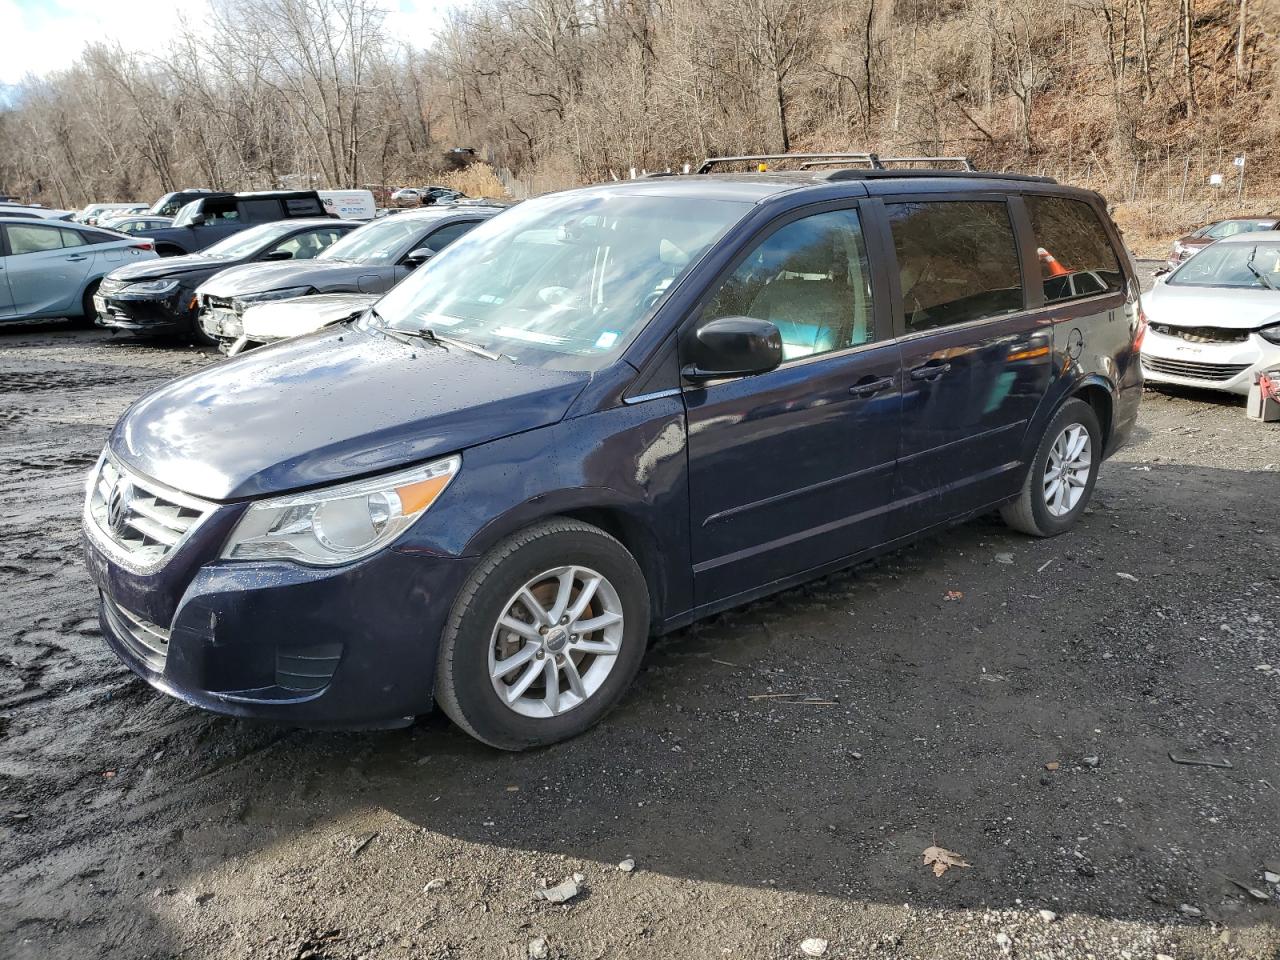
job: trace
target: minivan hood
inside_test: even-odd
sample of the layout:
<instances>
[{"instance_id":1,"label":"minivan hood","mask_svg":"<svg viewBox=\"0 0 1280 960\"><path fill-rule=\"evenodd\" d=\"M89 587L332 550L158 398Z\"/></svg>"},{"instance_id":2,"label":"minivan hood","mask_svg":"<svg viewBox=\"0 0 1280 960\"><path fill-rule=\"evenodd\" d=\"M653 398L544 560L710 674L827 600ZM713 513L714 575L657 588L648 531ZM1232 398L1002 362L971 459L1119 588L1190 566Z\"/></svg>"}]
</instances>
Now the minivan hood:
<instances>
[{"instance_id":1,"label":"minivan hood","mask_svg":"<svg viewBox=\"0 0 1280 960\"><path fill-rule=\"evenodd\" d=\"M484 357L419 341L407 344L377 332L343 325L251 352L169 383L136 402L117 423L110 437L111 452L132 469L181 491L216 501L238 500L322 485L407 466L561 420L590 377L587 373L553 371Z\"/></svg>"},{"instance_id":2,"label":"minivan hood","mask_svg":"<svg viewBox=\"0 0 1280 960\"><path fill-rule=\"evenodd\" d=\"M334 260L275 261L243 264L218 273L199 288L200 294L226 298L319 282L332 282L345 279L344 274L349 274L353 284L360 275L377 272L364 265Z\"/></svg>"},{"instance_id":3,"label":"minivan hood","mask_svg":"<svg viewBox=\"0 0 1280 960\"><path fill-rule=\"evenodd\" d=\"M223 261L198 254L187 255L156 259L125 266L111 272L111 278L132 282L172 277L217 267L221 263L232 264L236 261Z\"/></svg>"},{"instance_id":4,"label":"minivan hood","mask_svg":"<svg viewBox=\"0 0 1280 960\"><path fill-rule=\"evenodd\" d=\"M1148 321L1182 326L1208 326L1236 329L1255 329L1280 320L1280 291L1250 288L1201 287L1159 283L1141 299Z\"/></svg>"}]
</instances>

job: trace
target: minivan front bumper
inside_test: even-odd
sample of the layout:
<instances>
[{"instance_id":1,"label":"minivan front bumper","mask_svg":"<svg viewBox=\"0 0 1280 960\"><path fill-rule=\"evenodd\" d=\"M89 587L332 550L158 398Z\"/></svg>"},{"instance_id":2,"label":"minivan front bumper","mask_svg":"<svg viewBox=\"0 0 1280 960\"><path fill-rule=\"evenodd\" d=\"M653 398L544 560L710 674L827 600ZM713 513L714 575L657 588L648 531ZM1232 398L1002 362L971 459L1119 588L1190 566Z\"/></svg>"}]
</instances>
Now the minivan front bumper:
<instances>
[{"instance_id":1,"label":"minivan front bumper","mask_svg":"<svg viewBox=\"0 0 1280 960\"><path fill-rule=\"evenodd\" d=\"M154 622L138 611L146 578L120 567L87 532L84 539L87 566L100 592L100 624L108 645L129 668L157 689L199 707L226 715L260 718L304 727L369 728L401 725L431 708L438 643L455 597L471 567L468 560L404 554L391 547L348 567L323 569L282 562L213 562L200 566L182 590L168 624ZM157 573L154 586L161 588L165 580Z\"/></svg>"}]
</instances>

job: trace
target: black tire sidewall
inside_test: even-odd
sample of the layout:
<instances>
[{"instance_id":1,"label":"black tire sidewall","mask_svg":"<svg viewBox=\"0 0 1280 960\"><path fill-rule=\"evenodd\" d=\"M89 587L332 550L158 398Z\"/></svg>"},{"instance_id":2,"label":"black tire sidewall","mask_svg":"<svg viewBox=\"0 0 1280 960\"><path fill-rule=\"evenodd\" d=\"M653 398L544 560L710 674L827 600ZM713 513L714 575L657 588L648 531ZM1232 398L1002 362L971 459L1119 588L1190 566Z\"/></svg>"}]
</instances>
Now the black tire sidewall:
<instances>
[{"instance_id":1,"label":"black tire sidewall","mask_svg":"<svg viewBox=\"0 0 1280 960\"><path fill-rule=\"evenodd\" d=\"M94 327L96 323L96 311L93 301L93 297L100 285L100 280L95 280L88 285L82 297L82 315L75 322L77 326L86 327Z\"/></svg>"},{"instance_id":2,"label":"black tire sidewall","mask_svg":"<svg viewBox=\"0 0 1280 960\"><path fill-rule=\"evenodd\" d=\"M646 648L649 620L648 588L637 564L621 545L608 536L576 529L551 532L519 547L483 577L463 609L450 620L457 625L452 641L453 661L450 679L459 711L482 740L505 749L520 749L547 744L575 736L595 724L618 702L636 674ZM625 621L621 650L605 683L584 703L556 718L531 718L516 713L502 703L490 680L488 658L493 628L516 590L536 575L567 563L587 566L604 576L614 587L622 603Z\"/></svg>"},{"instance_id":3,"label":"black tire sidewall","mask_svg":"<svg viewBox=\"0 0 1280 960\"><path fill-rule=\"evenodd\" d=\"M1089 503L1099 472L1103 453L1101 431L1097 416L1092 407L1082 400L1071 399L1060 408L1046 430L1032 465L1028 480L1031 509L1037 526L1046 535L1051 536L1065 532L1075 525ZM1043 479L1052 446L1065 428L1077 423L1086 429L1090 437L1091 460L1089 476L1081 499L1071 511L1064 516L1056 517L1049 512L1043 493Z\"/></svg>"}]
</instances>

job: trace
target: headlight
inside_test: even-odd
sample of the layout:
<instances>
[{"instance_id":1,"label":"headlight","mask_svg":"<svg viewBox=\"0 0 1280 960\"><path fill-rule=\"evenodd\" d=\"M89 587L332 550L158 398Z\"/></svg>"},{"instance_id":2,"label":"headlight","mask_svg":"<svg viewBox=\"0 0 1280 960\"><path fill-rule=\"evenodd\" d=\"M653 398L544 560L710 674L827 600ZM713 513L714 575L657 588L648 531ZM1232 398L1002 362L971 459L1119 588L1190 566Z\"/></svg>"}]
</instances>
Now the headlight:
<instances>
[{"instance_id":1,"label":"headlight","mask_svg":"<svg viewBox=\"0 0 1280 960\"><path fill-rule=\"evenodd\" d=\"M222 559L237 560L279 559L320 566L342 565L365 557L394 541L433 504L446 488L461 466L461 456L455 455L406 471L304 493L260 501L251 505L233 531L222 551Z\"/></svg>"},{"instance_id":2,"label":"headlight","mask_svg":"<svg viewBox=\"0 0 1280 960\"><path fill-rule=\"evenodd\" d=\"M1276 324L1259 330L1258 333L1266 340L1274 344L1280 345L1280 324Z\"/></svg>"},{"instance_id":3,"label":"headlight","mask_svg":"<svg viewBox=\"0 0 1280 960\"><path fill-rule=\"evenodd\" d=\"M253 293L233 298L232 304L237 313L242 313L247 306L259 303L305 296L313 292L313 288L309 286L297 286L293 287L257 293Z\"/></svg>"},{"instance_id":4,"label":"headlight","mask_svg":"<svg viewBox=\"0 0 1280 960\"><path fill-rule=\"evenodd\" d=\"M128 294L168 294L177 290L180 285L180 281L176 279L161 279L127 284L120 292Z\"/></svg>"}]
</instances>

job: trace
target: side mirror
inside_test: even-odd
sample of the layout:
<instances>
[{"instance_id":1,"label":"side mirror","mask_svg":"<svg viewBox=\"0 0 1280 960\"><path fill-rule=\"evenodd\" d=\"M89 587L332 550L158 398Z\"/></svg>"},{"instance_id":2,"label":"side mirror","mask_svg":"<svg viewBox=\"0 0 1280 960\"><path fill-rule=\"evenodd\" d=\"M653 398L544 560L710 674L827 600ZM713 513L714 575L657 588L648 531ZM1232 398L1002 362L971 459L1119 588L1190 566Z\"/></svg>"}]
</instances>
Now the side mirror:
<instances>
[{"instance_id":1,"label":"side mirror","mask_svg":"<svg viewBox=\"0 0 1280 960\"><path fill-rule=\"evenodd\" d=\"M1161 282L1172 272L1172 268L1165 266L1156 270L1154 274L1154 278L1157 282Z\"/></svg>"},{"instance_id":2,"label":"side mirror","mask_svg":"<svg viewBox=\"0 0 1280 960\"><path fill-rule=\"evenodd\" d=\"M202 213L198 212L193 214L190 220L190 226L198 226L206 224L206 216Z\"/></svg>"},{"instance_id":3,"label":"side mirror","mask_svg":"<svg viewBox=\"0 0 1280 960\"><path fill-rule=\"evenodd\" d=\"M436 250L426 246L415 249L405 256L406 263L411 267L415 267L422 264L436 255Z\"/></svg>"},{"instance_id":4,"label":"side mirror","mask_svg":"<svg viewBox=\"0 0 1280 960\"><path fill-rule=\"evenodd\" d=\"M290 260L294 258L293 253L285 250L273 250L265 254L261 259L264 261L279 261Z\"/></svg>"},{"instance_id":5,"label":"side mirror","mask_svg":"<svg viewBox=\"0 0 1280 960\"><path fill-rule=\"evenodd\" d=\"M717 318L701 327L691 342L690 362L683 367L681 373L686 380L698 382L726 377L753 375L767 372L777 367L783 359L780 330L772 322L744 316Z\"/></svg>"}]
</instances>

